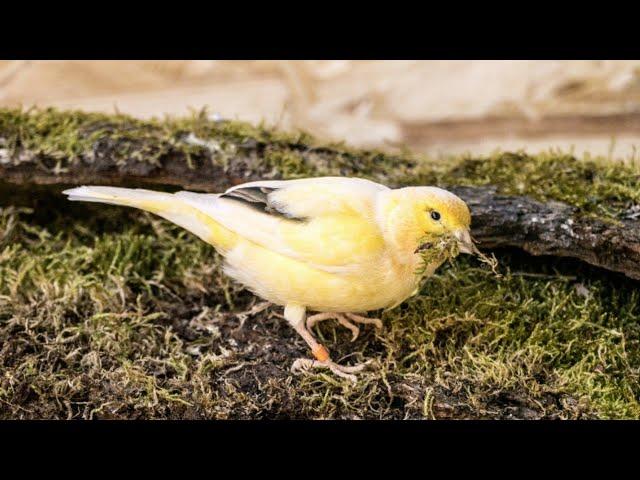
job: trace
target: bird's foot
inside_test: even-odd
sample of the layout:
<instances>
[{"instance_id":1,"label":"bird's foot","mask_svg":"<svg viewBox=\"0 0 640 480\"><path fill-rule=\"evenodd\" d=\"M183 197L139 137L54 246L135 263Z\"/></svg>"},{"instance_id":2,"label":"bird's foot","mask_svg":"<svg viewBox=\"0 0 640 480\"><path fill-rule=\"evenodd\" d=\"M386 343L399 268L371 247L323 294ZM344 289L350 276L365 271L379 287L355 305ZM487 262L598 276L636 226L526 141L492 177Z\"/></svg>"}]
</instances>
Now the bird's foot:
<instances>
[{"instance_id":1,"label":"bird's foot","mask_svg":"<svg viewBox=\"0 0 640 480\"><path fill-rule=\"evenodd\" d=\"M352 337L351 341L355 341L359 334L359 327L353 323L369 324L373 324L376 328L381 329L382 327L382 323L380 319L374 318L370 318L350 313L341 313L328 312L312 315L307 317L306 324L307 329L311 330L313 326L319 322L331 319L337 320L340 324L352 331Z\"/></svg>"},{"instance_id":2,"label":"bird's foot","mask_svg":"<svg viewBox=\"0 0 640 480\"><path fill-rule=\"evenodd\" d=\"M375 328L380 330L383 326L382 321L378 318L370 318L352 313L346 313L345 315L352 321L357 323L366 324L374 324Z\"/></svg>"},{"instance_id":3,"label":"bird's foot","mask_svg":"<svg viewBox=\"0 0 640 480\"><path fill-rule=\"evenodd\" d=\"M352 366L343 366L336 363L329 359L322 361L305 358L301 358L294 361L291 368L292 372L296 373L300 371L306 371L310 369L323 368L329 370L338 376L349 380L355 383L357 382L357 376L353 374L360 372L368 365L370 361L360 364Z\"/></svg>"}]
</instances>

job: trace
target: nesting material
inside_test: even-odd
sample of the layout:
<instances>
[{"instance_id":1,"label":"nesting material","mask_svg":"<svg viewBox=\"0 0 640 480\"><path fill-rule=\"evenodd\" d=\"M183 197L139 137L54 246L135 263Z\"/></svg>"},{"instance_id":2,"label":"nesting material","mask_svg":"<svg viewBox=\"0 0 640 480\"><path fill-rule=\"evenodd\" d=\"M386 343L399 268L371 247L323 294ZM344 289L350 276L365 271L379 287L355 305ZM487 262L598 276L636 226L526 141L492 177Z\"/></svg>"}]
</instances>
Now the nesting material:
<instances>
[{"instance_id":1,"label":"nesting material","mask_svg":"<svg viewBox=\"0 0 640 480\"><path fill-rule=\"evenodd\" d=\"M418 270L417 274L421 276L425 273L429 265L438 264L451 260L460 254L460 248L457 239L451 234L435 235L427 235L420 240L420 246L417 251L422 256L422 261ZM497 277L501 277L497 270L498 262L494 255L488 256L480 251L474 244L473 249L473 255L482 263L486 264Z\"/></svg>"}]
</instances>

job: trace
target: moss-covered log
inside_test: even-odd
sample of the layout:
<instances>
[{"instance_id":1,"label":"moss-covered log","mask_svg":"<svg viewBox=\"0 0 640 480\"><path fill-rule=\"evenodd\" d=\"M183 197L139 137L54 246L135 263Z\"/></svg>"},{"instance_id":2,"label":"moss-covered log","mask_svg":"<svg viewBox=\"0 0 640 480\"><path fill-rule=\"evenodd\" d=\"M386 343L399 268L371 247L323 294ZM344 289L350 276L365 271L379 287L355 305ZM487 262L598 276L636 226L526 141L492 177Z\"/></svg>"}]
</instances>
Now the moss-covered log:
<instances>
[{"instance_id":1,"label":"moss-covered log","mask_svg":"<svg viewBox=\"0 0 640 480\"><path fill-rule=\"evenodd\" d=\"M101 184L151 186L170 186L216 192L241 182L267 178L286 178L310 175L354 175L367 177L394 186L413 184L438 184L452 189L470 204L473 216L473 235L485 248L518 247L532 254L572 257L638 279L640 275L640 186L637 172L622 166L604 166L591 162L579 164L571 156L536 160L516 155L505 155L482 161L468 159L444 170L412 155L391 155L380 152L353 150L341 145L323 145L304 133L286 134L238 122L209 120L204 112L187 119L144 122L127 117L48 110L33 112L2 110L0 114L0 177L8 183L53 185Z\"/></svg>"}]
</instances>

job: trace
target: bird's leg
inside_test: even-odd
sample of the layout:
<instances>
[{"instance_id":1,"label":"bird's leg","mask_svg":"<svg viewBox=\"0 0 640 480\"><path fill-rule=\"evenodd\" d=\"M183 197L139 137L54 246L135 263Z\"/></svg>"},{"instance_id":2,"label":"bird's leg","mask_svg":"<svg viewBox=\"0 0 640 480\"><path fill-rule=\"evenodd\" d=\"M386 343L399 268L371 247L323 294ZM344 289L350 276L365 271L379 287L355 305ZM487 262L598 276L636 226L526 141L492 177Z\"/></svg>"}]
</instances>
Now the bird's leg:
<instances>
[{"instance_id":1,"label":"bird's leg","mask_svg":"<svg viewBox=\"0 0 640 480\"><path fill-rule=\"evenodd\" d=\"M332 361L326 348L318 342L307 329L305 324L306 308L298 305L288 304L285 308L284 316L310 347L316 360L309 359L305 358L296 360L291 367L292 371L305 370L312 368L327 368L335 374L339 376L350 380L356 382L357 378L353 373L359 372L365 368L367 363L353 366L342 366Z\"/></svg>"},{"instance_id":2,"label":"bird's leg","mask_svg":"<svg viewBox=\"0 0 640 480\"><path fill-rule=\"evenodd\" d=\"M352 331L352 337L351 341L355 341L359 334L359 327L352 322L364 324L373 324L376 328L381 329L382 327L382 323L380 319L374 318L370 318L350 313L341 313L327 312L313 315L308 317L306 321L307 330L310 330L316 324L321 321L332 319L336 319L340 324Z\"/></svg>"}]
</instances>

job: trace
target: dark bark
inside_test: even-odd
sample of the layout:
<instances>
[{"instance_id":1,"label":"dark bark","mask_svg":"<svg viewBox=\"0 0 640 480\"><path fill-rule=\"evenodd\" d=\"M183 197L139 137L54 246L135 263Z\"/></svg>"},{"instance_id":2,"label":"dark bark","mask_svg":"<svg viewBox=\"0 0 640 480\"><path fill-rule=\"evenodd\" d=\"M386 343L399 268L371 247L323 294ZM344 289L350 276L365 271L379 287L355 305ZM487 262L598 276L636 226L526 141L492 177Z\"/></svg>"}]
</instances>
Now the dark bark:
<instances>
[{"instance_id":1,"label":"dark bark","mask_svg":"<svg viewBox=\"0 0 640 480\"><path fill-rule=\"evenodd\" d=\"M136 185L142 187L146 186L163 185L215 192L234 184L260 179L249 170L237 164L237 169L225 170L220 166L214 164L204 157L196 157L192 159L194 167L189 167L185 155L181 152L170 153L163 157L160 163L153 163L145 161L129 160L123 163L113 161L106 151L93 155L91 159L81 158L65 167L64 171L56 174L53 168L55 162L37 155L23 163L0 162L0 179L6 182L21 185L33 184L38 185L86 185L90 184L111 185Z\"/></svg>"},{"instance_id":2,"label":"dark bark","mask_svg":"<svg viewBox=\"0 0 640 480\"><path fill-rule=\"evenodd\" d=\"M640 218L631 216L618 222L606 221L584 215L572 206L557 202L541 202L525 196L510 196L497 194L494 187L456 187L451 189L469 204L473 216L472 234L480 243L480 248L518 247L533 255L549 255L575 258L612 271L621 272L634 279L640 279ZM33 184L57 187L85 184L100 184L151 187L160 185L216 192L238 183L265 178L267 171L259 167L255 160L265 146L256 145L235 158L228 168L217 166L207 156L190 158L193 167L188 167L184 155L179 151L169 153L155 163L131 160L124 163L111 161L108 152L94 151L90 161L81 159L70 164L65 172L55 174L50 161L34 154L25 162L0 161L0 178L6 184L18 184L24 187ZM322 161L331 162L331 150L314 151L314 162L320 154ZM346 175L358 174L358 163L356 159L342 173ZM28 157L30 152L21 152ZM273 178L273 170L268 175Z\"/></svg>"},{"instance_id":3,"label":"dark bark","mask_svg":"<svg viewBox=\"0 0 640 480\"><path fill-rule=\"evenodd\" d=\"M634 279L640 279L640 218L629 218L614 222L601 220L583 215L575 207L559 202L541 202L531 198L522 196L511 196L496 194L495 187L457 187L451 189L467 202L472 212L472 234L480 243L480 248L511 247L520 248L533 255L549 255L576 258L593 265L613 271L621 272Z\"/></svg>"}]
</instances>

